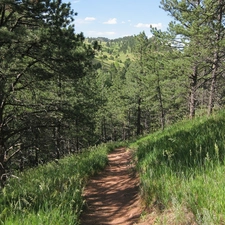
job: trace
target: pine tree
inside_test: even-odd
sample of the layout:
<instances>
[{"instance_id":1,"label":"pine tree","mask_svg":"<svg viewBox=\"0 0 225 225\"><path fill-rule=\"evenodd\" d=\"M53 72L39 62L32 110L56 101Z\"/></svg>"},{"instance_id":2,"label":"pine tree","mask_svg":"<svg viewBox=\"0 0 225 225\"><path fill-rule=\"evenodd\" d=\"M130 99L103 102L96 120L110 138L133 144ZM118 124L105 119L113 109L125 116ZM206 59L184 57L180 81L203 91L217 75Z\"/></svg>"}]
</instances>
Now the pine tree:
<instances>
[{"instance_id":1,"label":"pine tree","mask_svg":"<svg viewBox=\"0 0 225 225\"><path fill-rule=\"evenodd\" d=\"M10 161L17 156L21 161L24 156L31 164L30 156L36 165L40 157L45 161L54 156L57 151L46 151L49 149L54 149L54 137L58 142L58 148L62 139L62 126L66 125L64 119L66 114L64 108L69 105L66 100L65 91L63 88L67 85L76 84L78 80L88 74L92 68L92 62L94 55L94 51L89 47L84 44L84 38L82 34L75 35L74 28L72 24L75 14L70 8L70 4L63 3L59 0L55 1L33 1L3 0L0 4L0 103L0 171L1 185L3 185L7 172ZM41 143L46 152L40 151Z\"/></svg>"},{"instance_id":2,"label":"pine tree","mask_svg":"<svg viewBox=\"0 0 225 225\"><path fill-rule=\"evenodd\" d=\"M190 85L189 112L190 118L194 118L198 100L197 99L199 88L209 81L209 74L212 73L211 80L211 84L208 109L208 113L210 114L212 110L215 87L215 82L217 75L219 65L218 63L220 58L219 55L220 50L218 47L221 40L223 30L221 25L222 19L222 3L219 8L220 1L208 1L185 1L163 0L161 3L164 10L168 11L178 23L171 23L170 26L171 30L176 33L177 37L181 40L183 46L185 59L189 60L192 71L189 76L190 82L189 87ZM216 33L214 29L214 28L216 28Z\"/></svg>"}]
</instances>

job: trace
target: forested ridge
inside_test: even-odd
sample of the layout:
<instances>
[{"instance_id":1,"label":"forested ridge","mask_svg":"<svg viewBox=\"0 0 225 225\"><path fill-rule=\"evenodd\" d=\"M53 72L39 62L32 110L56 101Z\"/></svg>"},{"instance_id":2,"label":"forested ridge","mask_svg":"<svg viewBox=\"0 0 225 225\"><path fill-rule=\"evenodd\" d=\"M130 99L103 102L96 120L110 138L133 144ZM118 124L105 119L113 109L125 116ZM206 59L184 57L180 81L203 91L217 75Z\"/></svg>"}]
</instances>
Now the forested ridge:
<instances>
[{"instance_id":1,"label":"forested ridge","mask_svg":"<svg viewBox=\"0 0 225 225\"><path fill-rule=\"evenodd\" d=\"M90 146L113 140L125 140L134 137L154 132L186 117L192 118L206 114L210 115L213 111L222 108L224 104L224 2L220 0L214 1L177 1L171 0L161 1L161 7L171 15L173 20L166 32L150 28L152 36L150 38L143 32L138 35L111 40L104 38L85 38L83 34L76 34L74 26L76 22L76 14L69 5L60 1L2 0L0 4L0 132L0 174L2 187L9 176L15 171L45 163L54 159L58 159L68 154L79 152Z\"/></svg>"}]
</instances>

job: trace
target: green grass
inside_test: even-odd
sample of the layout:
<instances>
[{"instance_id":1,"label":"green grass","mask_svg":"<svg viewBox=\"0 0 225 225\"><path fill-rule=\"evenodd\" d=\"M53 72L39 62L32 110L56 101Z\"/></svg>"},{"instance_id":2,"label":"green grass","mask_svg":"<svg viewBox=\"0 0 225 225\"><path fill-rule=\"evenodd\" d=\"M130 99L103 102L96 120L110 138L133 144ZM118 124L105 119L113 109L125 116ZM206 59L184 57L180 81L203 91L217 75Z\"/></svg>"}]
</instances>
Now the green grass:
<instances>
[{"instance_id":1,"label":"green grass","mask_svg":"<svg viewBox=\"0 0 225 225\"><path fill-rule=\"evenodd\" d=\"M225 150L225 112L221 112L208 118L206 117L197 118L192 121L183 121L165 129L164 131L159 131L138 140L132 144L128 143L113 143L92 148L80 155L71 156L52 163L29 170L21 174L17 174L18 178L12 178L2 191L0 201L0 224L9 225L15 225L19 224L26 225L54 224L58 225L65 224L79 224L79 219L84 203L82 196L82 192L88 178L92 175L103 169L107 163L107 156L108 152L119 146L128 145L136 150L137 169L139 172L141 181L140 188L141 195L147 206L151 208L157 208L158 212L157 224L187 224L187 220L201 224L213 224L214 225L225 224L225 166L224 162Z\"/></svg>"},{"instance_id":2,"label":"green grass","mask_svg":"<svg viewBox=\"0 0 225 225\"><path fill-rule=\"evenodd\" d=\"M184 121L176 124L168 128L164 131L160 131L139 140L131 146L137 149L136 155L138 163L137 167L141 178L141 194L147 206L152 207L158 207L161 214L165 213L168 209L175 208L179 204L179 215L183 209L187 209L194 217L195 222L199 224L225 224L225 181L224 177L225 171L224 159L225 151L225 113L222 112L209 118L204 117L191 121ZM182 224L181 222L173 221L176 224Z\"/></svg>"},{"instance_id":3,"label":"green grass","mask_svg":"<svg viewBox=\"0 0 225 225\"><path fill-rule=\"evenodd\" d=\"M0 224L9 225L34 225L49 224L60 225L79 224L79 219L84 203L82 196L82 192L88 178L92 175L103 169L107 163L107 154L116 147L122 144L119 143L113 143L87 149L83 154L65 157L57 162L52 162L42 166L32 169L20 174L17 174L18 178L11 178L5 188L1 191L0 206Z\"/></svg>"},{"instance_id":4,"label":"green grass","mask_svg":"<svg viewBox=\"0 0 225 225\"><path fill-rule=\"evenodd\" d=\"M124 63L129 57L132 61L134 58L134 54L132 53L126 52L128 53L124 53L120 51L119 52L119 48L118 44L115 44L111 47L107 47L105 42L102 42L102 52L98 52L96 55L96 62L101 62L103 67L109 70L110 70L110 65L114 63L115 64L119 66L119 67L123 67L124 65ZM108 53L107 49L109 49L113 50L113 53ZM107 56L107 59L105 59L104 60L103 55ZM113 57L113 59L110 59L110 57Z\"/></svg>"}]
</instances>

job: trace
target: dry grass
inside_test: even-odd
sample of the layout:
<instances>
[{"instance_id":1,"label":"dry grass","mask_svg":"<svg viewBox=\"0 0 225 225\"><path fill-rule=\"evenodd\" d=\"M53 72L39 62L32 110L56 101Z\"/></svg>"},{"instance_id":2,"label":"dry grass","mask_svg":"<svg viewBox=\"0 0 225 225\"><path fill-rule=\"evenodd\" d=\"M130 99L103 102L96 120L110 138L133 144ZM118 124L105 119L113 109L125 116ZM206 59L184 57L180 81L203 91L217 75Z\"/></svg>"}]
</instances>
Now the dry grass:
<instances>
[{"instance_id":1,"label":"dry grass","mask_svg":"<svg viewBox=\"0 0 225 225\"><path fill-rule=\"evenodd\" d=\"M181 209L178 210L173 208L162 211L156 208L154 208L145 213L141 218L139 223L135 224L138 225L197 225L195 216L194 215L192 212L188 211L188 209L184 207Z\"/></svg>"}]
</instances>

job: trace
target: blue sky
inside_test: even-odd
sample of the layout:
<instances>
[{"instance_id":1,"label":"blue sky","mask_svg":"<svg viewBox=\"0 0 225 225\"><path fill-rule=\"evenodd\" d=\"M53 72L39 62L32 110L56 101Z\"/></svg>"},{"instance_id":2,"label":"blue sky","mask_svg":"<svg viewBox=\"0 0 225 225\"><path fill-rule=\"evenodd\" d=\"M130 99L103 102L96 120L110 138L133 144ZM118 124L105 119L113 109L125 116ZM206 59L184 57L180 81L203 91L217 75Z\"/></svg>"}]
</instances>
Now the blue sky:
<instances>
[{"instance_id":1,"label":"blue sky","mask_svg":"<svg viewBox=\"0 0 225 225\"><path fill-rule=\"evenodd\" d=\"M172 19L165 11L159 8L160 0L63 0L63 2L71 2L71 8L79 14L75 18L75 29L76 33L83 32L85 37L106 37L112 39L127 36L134 35L138 34L144 30L147 36L151 36L150 29L149 30L150 24L154 27L156 27L162 30L166 30L168 24Z\"/></svg>"}]
</instances>

